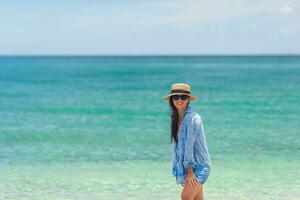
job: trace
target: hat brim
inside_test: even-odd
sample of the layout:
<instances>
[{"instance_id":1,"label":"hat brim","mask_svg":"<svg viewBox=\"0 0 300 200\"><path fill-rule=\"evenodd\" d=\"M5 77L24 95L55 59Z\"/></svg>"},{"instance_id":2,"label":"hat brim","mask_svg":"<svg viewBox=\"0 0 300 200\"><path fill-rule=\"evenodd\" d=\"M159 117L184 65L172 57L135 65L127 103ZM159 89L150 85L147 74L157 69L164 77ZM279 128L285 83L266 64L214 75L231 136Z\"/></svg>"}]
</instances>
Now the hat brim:
<instances>
[{"instance_id":1,"label":"hat brim","mask_svg":"<svg viewBox=\"0 0 300 200\"><path fill-rule=\"evenodd\" d=\"M165 100L169 100L171 96L179 94L189 95L188 94L184 93L173 93L168 95L167 95L162 98ZM190 98L191 99L189 100L194 101L198 99L196 96L190 95L189 94Z\"/></svg>"}]
</instances>

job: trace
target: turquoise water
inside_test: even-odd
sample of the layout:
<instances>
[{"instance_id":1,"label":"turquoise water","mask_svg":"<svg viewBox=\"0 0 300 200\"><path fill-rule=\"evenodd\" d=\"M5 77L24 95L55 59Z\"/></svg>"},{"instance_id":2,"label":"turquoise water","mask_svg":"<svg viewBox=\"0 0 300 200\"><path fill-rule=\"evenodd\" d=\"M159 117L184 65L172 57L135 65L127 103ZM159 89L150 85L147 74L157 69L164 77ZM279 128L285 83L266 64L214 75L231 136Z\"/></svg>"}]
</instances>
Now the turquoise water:
<instances>
[{"instance_id":1,"label":"turquoise water","mask_svg":"<svg viewBox=\"0 0 300 200\"><path fill-rule=\"evenodd\" d=\"M194 95L198 96L199 100L190 104L202 117L212 163L211 173L204 187L206 199L248 199L283 199L294 200L300 197L300 115L300 56L215 56L199 57L187 56L185 57L0 57L0 199L180 199L181 186L177 184L171 173L171 148L169 130L168 105L161 97L169 93L171 84L175 82L185 82L190 84Z\"/></svg>"}]
</instances>

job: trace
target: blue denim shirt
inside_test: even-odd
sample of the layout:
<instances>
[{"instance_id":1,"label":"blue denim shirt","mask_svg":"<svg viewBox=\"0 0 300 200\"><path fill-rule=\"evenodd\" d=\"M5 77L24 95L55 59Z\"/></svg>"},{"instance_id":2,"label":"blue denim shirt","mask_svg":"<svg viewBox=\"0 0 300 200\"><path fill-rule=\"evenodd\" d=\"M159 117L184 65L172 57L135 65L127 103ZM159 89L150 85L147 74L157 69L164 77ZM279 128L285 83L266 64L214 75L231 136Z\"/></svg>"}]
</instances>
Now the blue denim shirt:
<instances>
[{"instance_id":1,"label":"blue denim shirt","mask_svg":"<svg viewBox=\"0 0 300 200\"><path fill-rule=\"evenodd\" d=\"M194 111L190 105L184 110L183 119L178 134L178 143L174 142L172 144L173 149L172 162L172 173L176 178L177 184L182 184L188 168L191 167L195 170L204 166L211 166L211 162L206 141L202 120L200 115Z\"/></svg>"}]
</instances>

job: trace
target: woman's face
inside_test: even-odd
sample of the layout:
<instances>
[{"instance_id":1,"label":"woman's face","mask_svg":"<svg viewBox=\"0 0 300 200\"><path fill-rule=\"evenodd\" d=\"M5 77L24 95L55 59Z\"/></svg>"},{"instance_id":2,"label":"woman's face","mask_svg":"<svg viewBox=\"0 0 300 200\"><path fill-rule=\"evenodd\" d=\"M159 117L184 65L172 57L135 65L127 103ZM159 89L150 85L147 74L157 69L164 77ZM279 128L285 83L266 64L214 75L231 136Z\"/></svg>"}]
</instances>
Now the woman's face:
<instances>
[{"instance_id":1,"label":"woman's face","mask_svg":"<svg viewBox=\"0 0 300 200\"><path fill-rule=\"evenodd\" d=\"M175 97L174 99L174 95L172 99L174 105L177 109L178 110L183 111L185 110L190 99L188 98L184 100L183 101L180 97L177 101ZM179 95L179 96L183 96L182 95ZM183 95L184 96L185 96L187 95ZM176 94L175 96L177 96Z\"/></svg>"}]
</instances>

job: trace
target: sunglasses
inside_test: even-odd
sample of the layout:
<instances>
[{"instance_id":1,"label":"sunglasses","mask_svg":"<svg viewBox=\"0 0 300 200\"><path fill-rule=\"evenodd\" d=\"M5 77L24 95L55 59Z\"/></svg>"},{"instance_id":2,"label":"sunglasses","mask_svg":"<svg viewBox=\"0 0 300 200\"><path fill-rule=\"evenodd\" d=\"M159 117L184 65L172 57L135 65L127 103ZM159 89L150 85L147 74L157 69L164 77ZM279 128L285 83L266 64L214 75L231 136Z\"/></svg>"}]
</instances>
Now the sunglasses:
<instances>
[{"instance_id":1,"label":"sunglasses","mask_svg":"<svg viewBox=\"0 0 300 200\"><path fill-rule=\"evenodd\" d=\"M187 95L174 95L172 96L174 100L179 100L180 97L181 99L182 100L186 100L190 97Z\"/></svg>"}]
</instances>

